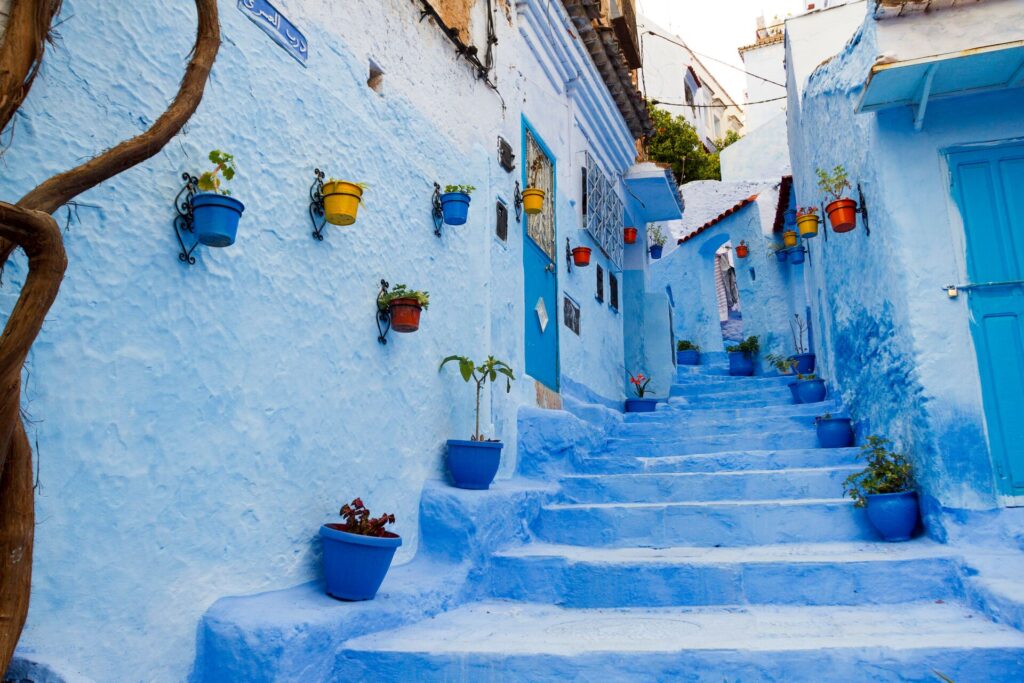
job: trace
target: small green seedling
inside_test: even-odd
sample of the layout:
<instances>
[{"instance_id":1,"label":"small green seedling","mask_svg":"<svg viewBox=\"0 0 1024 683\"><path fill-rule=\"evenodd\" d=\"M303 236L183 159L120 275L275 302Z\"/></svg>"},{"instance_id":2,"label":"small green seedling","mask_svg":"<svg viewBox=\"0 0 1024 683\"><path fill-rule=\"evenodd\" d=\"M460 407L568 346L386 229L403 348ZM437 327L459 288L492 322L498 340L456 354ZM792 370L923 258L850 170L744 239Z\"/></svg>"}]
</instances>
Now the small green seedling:
<instances>
[{"instance_id":1,"label":"small green seedling","mask_svg":"<svg viewBox=\"0 0 1024 683\"><path fill-rule=\"evenodd\" d=\"M220 186L222 176L225 181L231 181L235 175L234 156L220 150L214 150L209 153L209 161L217 166L211 171L207 171L201 174L198 181L198 188L204 192L211 192L230 196L230 191L226 189L222 190Z\"/></svg>"},{"instance_id":2,"label":"small green seedling","mask_svg":"<svg viewBox=\"0 0 1024 683\"><path fill-rule=\"evenodd\" d=\"M832 197L836 201L843 199L843 190L852 188L848 177L847 172L842 165L837 165L831 173L819 167L816 171L818 178L818 185L821 190Z\"/></svg>"}]
</instances>

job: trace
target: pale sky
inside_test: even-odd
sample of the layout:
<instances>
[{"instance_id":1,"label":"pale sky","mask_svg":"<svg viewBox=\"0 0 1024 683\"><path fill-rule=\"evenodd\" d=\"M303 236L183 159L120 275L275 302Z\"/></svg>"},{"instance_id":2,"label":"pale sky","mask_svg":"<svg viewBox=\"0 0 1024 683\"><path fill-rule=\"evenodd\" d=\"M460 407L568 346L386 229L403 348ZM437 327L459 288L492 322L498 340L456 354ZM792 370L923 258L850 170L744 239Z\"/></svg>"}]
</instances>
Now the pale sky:
<instances>
[{"instance_id":1,"label":"pale sky","mask_svg":"<svg viewBox=\"0 0 1024 683\"><path fill-rule=\"evenodd\" d=\"M694 51L742 68L743 64L736 49L755 42L756 18L763 14L770 24L774 16L784 17L800 13L806 6L805 0L638 0L638 11L683 39ZM747 79L742 72L701 57L702 62L737 102L743 102Z\"/></svg>"}]
</instances>

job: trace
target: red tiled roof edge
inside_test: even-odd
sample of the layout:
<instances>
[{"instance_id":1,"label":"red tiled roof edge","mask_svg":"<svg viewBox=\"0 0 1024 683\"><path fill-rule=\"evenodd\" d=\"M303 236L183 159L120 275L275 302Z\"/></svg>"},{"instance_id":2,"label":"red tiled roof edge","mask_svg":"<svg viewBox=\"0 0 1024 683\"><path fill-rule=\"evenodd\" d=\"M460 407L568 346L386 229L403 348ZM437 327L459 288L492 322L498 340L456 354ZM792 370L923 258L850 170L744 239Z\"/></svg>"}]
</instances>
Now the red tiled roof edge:
<instances>
[{"instance_id":1,"label":"red tiled roof edge","mask_svg":"<svg viewBox=\"0 0 1024 683\"><path fill-rule=\"evenodd\" d=\"M755 194L742 200L715 218L709 221L699 228L687 236L677 240L677 244L682 244L687 241L694 238L703 232L713 227L724 219L740 210L758 199L759 194Z\"/></svg>"}]
</instances>

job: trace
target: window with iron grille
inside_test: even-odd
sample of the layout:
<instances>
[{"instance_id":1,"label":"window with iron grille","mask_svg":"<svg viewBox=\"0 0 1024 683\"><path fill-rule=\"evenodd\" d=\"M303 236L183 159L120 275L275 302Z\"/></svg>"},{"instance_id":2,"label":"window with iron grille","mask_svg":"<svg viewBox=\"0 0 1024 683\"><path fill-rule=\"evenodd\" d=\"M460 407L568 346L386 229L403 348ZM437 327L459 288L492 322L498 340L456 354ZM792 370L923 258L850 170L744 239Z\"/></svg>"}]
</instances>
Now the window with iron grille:
<instances>
[{"instance_id":1,"label":"window with iron grille","mask_svg":"<svg viewBox=\"0 0 1024 683\"><path fill-rule=\"evenodd\" d=\"M604 272L601 266L597 265L595 270L596 274L596 299L600 302L604 302Z\"/></svg>"},{"instance_id":2,"label":"window with iron grille","mask_svg":"<svg viewBox=\"0 0 1024 683\"><path fill-rule=\"evenodd\" d=\"M615 190L614 185L610 182L593 157L587 152L585 173L586 185L583 200L585 226L595 241L616 268L621 269L623 252L623 205Z\"/></svg>"},{"instance_id":3,"label":"window with iron grille","mask_svg":"<svg viewBox=\"0 0 1024 683\"><path fill-rule=\"evenodd\" d=\"M578 304L568 296L564 296L563 319L565 326L574 332L578 337L580 334L580 308Z\"/></svg>"},{"instance_id":4,"label":"window with iron grille","mask_svg":"<svg viewBox=\"0 0 1024 683\"><path fill-rule=\"evenodd\" d=\"M619 308L619 302L618 281L615 275L609 272L609 305L617 311Z\"/></svg>"},{"instance_id":5,"label":"window with iron grille","mask_svg":"<svg viewBox=\"0 0 1024 683\"><path fill-rule=\"evenodd\" d=\"M508 209L504 202L500 201L496 201L496 236L502 241L507 241L508 225Z\"/></svg>"}]
</instances>

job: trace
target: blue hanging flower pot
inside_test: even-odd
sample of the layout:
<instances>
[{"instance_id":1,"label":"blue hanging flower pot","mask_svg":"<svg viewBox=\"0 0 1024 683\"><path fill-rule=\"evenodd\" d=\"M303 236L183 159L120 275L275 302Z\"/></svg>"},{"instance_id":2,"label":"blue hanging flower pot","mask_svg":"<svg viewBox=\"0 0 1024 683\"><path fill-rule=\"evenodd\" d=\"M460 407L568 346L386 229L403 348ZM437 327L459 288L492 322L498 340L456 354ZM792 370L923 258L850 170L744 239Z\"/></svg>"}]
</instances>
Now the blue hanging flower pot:
<instances>
[{"instance_id":1,"label":"blue hanging flower pot","mask_svg":"<svg viewBox=\"0 0 1024 683\"><path fill-rule=\"evenodd\" d=\"M801 264L805 262L805 250L802 248L796 248L790 251L789 260L791 264L797 265Z\"/></svg>"},{"instance_id":2,"label":"blue hanging flower pot","mask_svg":"<svg viewBox=\"0 0 1024 683\"><path fill-rule=\"evenodd\" d=\"M232 197L212 192L196 193L191 200L193 215L193 228L199 242L205 246L216 247L227 247L235 242L238 226L244 207L243 203Z\"/></svg>"},{"instance_id":3,"label":"blue hanging flower pot","mask_svg":"<svg viewBox=\"0 0 1024 683\"><path fill-rule=\"evenodd\" d=\"M444 222L449 225L456 226L467 223L469 206L471 200L470 195L464 192L449 192L441 195L440 200Z\"/></svg>"},{"instance_id":4,"label":"blue hanging flower pot","mask_svg":"<svg viewBox=\"0 0 1024 683\"><path fill-rule=\"evenodd\" d=\"M783 263L787 262L788 254L787 250L780 250L775 251L775 255L779 263Z\"/></svg>"},{"instance_id":5,"label":"blue hanging flower pot","mask_svg":"<svg viewBox=\"0 0 1024 683\"><path fill-rule=\"evenodd\" d=\"M656 245L658 244L650 246L650 255L652 260L657 260L662 257L663 249L663 245Z\"/></svg>"}]
</instances>

